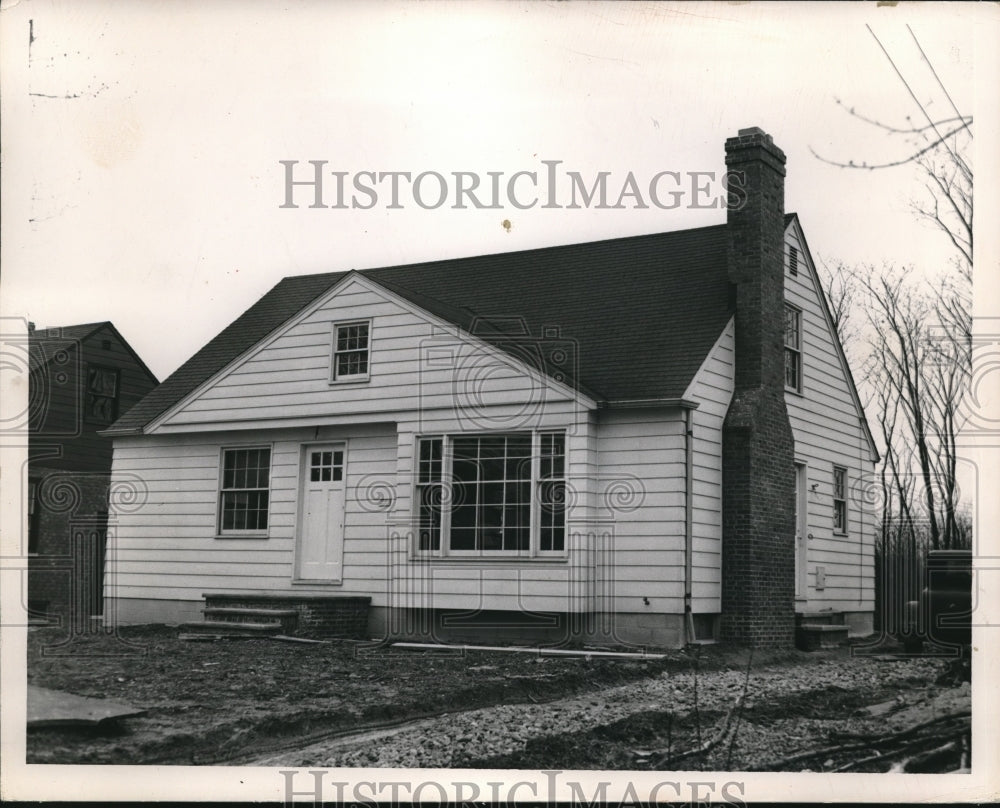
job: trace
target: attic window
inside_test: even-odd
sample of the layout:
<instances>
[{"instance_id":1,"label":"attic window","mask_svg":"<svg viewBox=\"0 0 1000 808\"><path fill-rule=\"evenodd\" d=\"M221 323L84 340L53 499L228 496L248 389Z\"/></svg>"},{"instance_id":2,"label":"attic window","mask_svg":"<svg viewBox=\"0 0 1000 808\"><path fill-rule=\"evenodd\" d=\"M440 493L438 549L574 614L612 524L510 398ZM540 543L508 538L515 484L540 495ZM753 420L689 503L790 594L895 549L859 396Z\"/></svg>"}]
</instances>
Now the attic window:
<instances>
[{"instance_id":1,"label":"attic window","mask_svg":"<svg viewBox=\"0 0 1000 808\"><path fill-rule=\"evenodd\" d=\"M335 324L333 332L333 350L331 380L335 382L342 381L363 381L369 378L370 343L370 321L364 321L347 323Z\"/></svg>"},{"instance_id":2,"label":"attic window","mask_svg":"<svg viewBox=\"0 0 1000 808\"><path fill-rule=\"evenodd\" d=\"M798 251L796 247L790 245L789 252L789 273L793 276L798 276Z\"/></svg>"},{"instance_id":3,"label":"attic window","mask_svg":"<svg viewBox=\"0 0 1000 808\"><path fill-rule=\"evenodd\" d=\"M786 305L784 311L784 363L785 385L786 391L801 392L802 357L801 352L801 312L793 307Z\"/></svg>"}]
</instances>

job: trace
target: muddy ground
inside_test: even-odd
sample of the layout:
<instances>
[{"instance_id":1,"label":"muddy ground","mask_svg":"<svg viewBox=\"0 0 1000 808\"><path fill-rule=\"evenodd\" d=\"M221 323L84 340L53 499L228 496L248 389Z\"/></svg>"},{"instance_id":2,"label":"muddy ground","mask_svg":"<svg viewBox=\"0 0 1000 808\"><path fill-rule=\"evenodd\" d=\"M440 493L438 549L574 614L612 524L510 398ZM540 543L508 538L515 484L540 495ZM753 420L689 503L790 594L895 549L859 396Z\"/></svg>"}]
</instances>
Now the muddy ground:
<instances>
[{"instance_id":1,"label":"muddy ground","mask_svg":"<svg viewBox=\"0 0 1000 808\"><path fill-rule=\"evenodd\" d=\"M60 647L58 629L33 629L29 634L28 682L32 684L127 703L147 713L101 729L42 728L27 731L28 763L386 766L429 766L499 768L753 770L770 766L803 751L847 744L969 709L969 684L938 685L942 661L856 658L847 649L809 654L797 651L763 653L709 645L695 654L675 650L659 661L570 658L496 652L438 653L406 651L355 643L301 644L259 639L190 642L179 640L173 627L124 628L119 636L91 636ZM905 746L910 738L867 751L850 750L786 763L768 770L828 770ZM922 732L918 752L938 746L937 739L964 729L960 717ZM950 771L962 764L958 746L929 765ZM890 755L854 770L882 771L893 763ZM724 734L724 740L702 753L674 759Z\"/></svg>"}]
</instances>

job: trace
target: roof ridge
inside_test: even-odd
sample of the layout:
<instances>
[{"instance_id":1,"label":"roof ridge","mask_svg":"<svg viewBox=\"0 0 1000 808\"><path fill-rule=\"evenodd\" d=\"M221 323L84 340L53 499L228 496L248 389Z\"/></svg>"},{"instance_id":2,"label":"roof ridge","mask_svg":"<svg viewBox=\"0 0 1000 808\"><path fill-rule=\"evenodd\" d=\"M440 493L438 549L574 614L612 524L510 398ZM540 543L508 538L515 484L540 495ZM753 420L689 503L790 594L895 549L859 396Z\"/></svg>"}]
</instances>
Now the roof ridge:
<instances>
[{"instance_id":1,"label":"roof ridge","mask_svg":"<svg viewBox=\"0 0 1000 808\"><path fill-rule=\"evenodd\" d=\"M726 223L712 225L704 225L697 227L637 234L580 242L571 242L512 250L501 250L496 252L478 253L400 264L382 264L361 268L352 267L346 270L315 273L304 273L283 276L283 280L329 275L333 276L352 271L365 274L387 270L408 269L416 270L428 266L438 266L465 261L495 257L516 257L531 253L540 254L561 250L591 248L597 245L606 245L681 235L695 234L701 231L726 228Z\"/></svg>"}]
</instances>

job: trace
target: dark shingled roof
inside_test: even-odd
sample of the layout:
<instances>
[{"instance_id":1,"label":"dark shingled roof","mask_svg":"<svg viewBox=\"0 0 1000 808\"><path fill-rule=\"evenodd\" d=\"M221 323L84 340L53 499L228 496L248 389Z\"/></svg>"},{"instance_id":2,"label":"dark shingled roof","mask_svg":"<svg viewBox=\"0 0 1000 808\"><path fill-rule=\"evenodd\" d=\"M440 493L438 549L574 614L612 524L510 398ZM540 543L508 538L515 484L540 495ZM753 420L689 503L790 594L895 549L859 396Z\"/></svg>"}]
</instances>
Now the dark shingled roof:
<instances>
[{"instance_id":1,"label":"dark shingled roof","mask_svg":"<svg viewBox=\"0 0 1000 808\"><path fill-rule=\"evenodd\" d=\"M107 326L111 326L111 322L98 322L59 327L52 327L44 329L36 329L29 331L29 352L30 366L32 370L51 361L55 355L55 348L65 348L82 341L101 328Z\"/></svg>"},{"instance_id":2,"label":"dark shingled roof","mask_svg":"<svg viewBox=\"0 0 1000 808\"><path fill-rule=\"evenodd\" d=\"M545 343L545 328L559 328L560 340L571 340L579 370L572 382L600 401L680 398L732 315L726 260L726 226L717 226L531 250L361 271L362 275L444 319L524 358L523 341L504 339L502 320L524 323L531 336ZM285 278L111 427L111 432L139 430L235 359L281 326L348 274L338 272Z\"/></svg>"},{"instance_id":3,"label":"dark shingled roof","mask_svg":"<svg viewBox=\"0 0 1000 808\"><path fill-rule=\"evenodd\" d=\"M110 320L99 322L47 328L43 329L32 328L29 332L29 346L30 368L33 371L52 361L60 350L70 349L103 329L109 331L132 357L139 368L148 375L155 385L158 380Z\"/></svg>"}]
</instances>

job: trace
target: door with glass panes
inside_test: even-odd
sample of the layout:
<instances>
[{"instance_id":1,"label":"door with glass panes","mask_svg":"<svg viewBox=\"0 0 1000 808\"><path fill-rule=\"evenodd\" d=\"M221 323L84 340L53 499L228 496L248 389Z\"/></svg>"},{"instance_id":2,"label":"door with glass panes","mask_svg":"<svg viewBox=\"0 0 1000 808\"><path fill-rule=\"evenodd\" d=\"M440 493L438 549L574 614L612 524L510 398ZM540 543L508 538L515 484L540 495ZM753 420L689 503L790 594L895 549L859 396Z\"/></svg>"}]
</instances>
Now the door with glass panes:
<instances>
[{"instance_id":1,"label":"door with glass panes","mask_svg":"<svg viewBox=\"0 0 1000 808\"><path fill-rule=\"evenodd\" d=\"M345 488L344 475L345 448L343 444L306 446L302 472L300 522L295 572L298 580L332 583L342 581Z\"/></svg>"}]
</instances>

